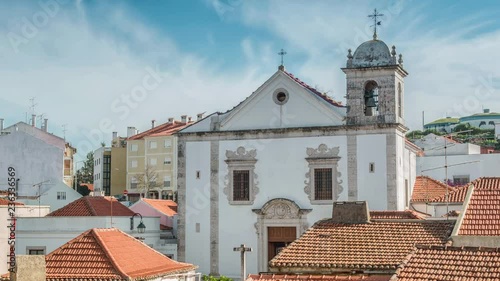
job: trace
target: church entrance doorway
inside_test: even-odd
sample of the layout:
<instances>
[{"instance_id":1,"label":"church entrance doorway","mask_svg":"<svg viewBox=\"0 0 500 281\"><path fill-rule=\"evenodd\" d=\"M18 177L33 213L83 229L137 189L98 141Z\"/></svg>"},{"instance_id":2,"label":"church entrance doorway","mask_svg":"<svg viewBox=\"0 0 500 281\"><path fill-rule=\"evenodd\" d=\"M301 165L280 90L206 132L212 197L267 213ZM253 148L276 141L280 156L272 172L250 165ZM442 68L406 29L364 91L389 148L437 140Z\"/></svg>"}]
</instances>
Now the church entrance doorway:
<instances>
[{"instance_id":1,"label":"church entrance doorway","mask_svg":"<svg viewBox=\"0 0 500 281\"><path fill-rule=\"evenodd\" d=\"M297 231L296 227L268 227L268 262L275 256L284 248L290 243L296 239Z\"/></svg>"}]
</instances>

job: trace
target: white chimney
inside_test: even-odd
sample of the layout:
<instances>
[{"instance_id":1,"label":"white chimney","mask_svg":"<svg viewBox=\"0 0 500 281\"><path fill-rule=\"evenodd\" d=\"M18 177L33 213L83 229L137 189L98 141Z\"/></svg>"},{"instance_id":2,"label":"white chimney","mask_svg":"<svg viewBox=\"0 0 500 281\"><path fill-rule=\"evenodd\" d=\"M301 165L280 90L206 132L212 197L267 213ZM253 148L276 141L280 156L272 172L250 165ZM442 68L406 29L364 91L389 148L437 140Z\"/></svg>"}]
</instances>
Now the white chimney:
<instances>
[{"instance_id":1,"label":"white chimney","mask_svg":"<svg viewBox=\"0 0 500 281\"><path fill-rule=\"evenodd\" d=\"M156 124L156 120L152 120L151 122L152 128L154 128Z\"/></svg>"},{"instance_id":2,"label":"white chimney","mask_svg":"<svg viewBox=\"0 0 500 281\"><path fill-rule=\"evenodd\" d=\"M114 132L112 132L112 141L116 139L117 137L118 136L116 131Z\"/></svg>"},{"instance_id":3,"label":"white chimney","mask_svg":"<svg viewBox=\"0 0 500 281\"><path fill-rule=\"evenodd\" d=\"M32 114L32 118L31 121L33 122L31 122L33 127L36 127L36 115L34 114Z\"/></svg>"},{"instance_id":4,"label":"white chimney","mask_svg":"<svg viewBox=\"0 0 500 281\"><path fill-rule=\"evenodd\" d=\"M4 126L4 119L2 118L0 118L0 134L3 130Z\"/></svg>"},{"instance_id":5,"label":"white chimney","mask_svg":"<svg viewBox=\"0 0 500 281\"><path fill-rule=\"evenodd\" d=\"M134 127L127 127L127 137L130 137L137 134L138 132L136 128Z\"/></svg>"},{"instance_id":6,"label":"white chimney","mask_svg":"<svg viewBox=\"0 0 500 281\"><path fill-rule=\"evenodd\" d=\"M203 113L199 113L198 115L197 113L197 121L201 121L199 120L203 119Z\"/></svg>"},{"instance_id":7,"label":"white chimney","mask_svg":"<svg viewBox=\"0 0 500 281\"><path fill-rule=\"evenodd\" d=\"M174 119L175 118L172 117L168 118L168 122L171 123L175 122L174 121Z\"/></svg>"},{"instance_id":8,"label":"white chimney","mask_svg":"<svg viewBox=\"0 0 500 281\"><path fill-rule=\"evenodd\" d=\"M188 117L188 122L191 122L192 121L192 117Z\"/></svg>"},{"instance_id":9,"label":"white chimney","mask_svg":"<svg viewBox=\"0 0 500 281\"><path fill-rule=\"evenodd\" d=\"M187 115L182 115L181 117L181 121L182 123L186 123L187 119Z\"/></svg>"},{"instance_id":10,"label":"white chimney","mask_svg":"<svg viewBox=\"0 0 500 281\"><path fill-rule=\"evenodd\" d=\"M42 126L43 131L46 132L48 131L48 120L49 119L45 118Z\"/></svg>"}]
</instances>

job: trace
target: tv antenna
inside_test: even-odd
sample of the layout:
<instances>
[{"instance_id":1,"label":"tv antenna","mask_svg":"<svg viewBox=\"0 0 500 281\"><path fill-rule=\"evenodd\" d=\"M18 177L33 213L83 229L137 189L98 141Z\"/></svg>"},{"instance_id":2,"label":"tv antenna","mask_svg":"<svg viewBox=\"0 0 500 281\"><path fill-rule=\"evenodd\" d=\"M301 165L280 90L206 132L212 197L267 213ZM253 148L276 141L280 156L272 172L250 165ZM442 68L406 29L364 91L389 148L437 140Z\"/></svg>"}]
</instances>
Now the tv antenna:
<instances>
[{"instance_id":1,"label":"tv antenna","mask_svg":"<svg viewBox=\"0 0 500 281\"><path fill-rule=\"evenodd\" d=\"M44 181L39 183L37 183L33 185L34 189L36 186L38 189L37 198L38 196L38 205L39 217L41 217L40 200L40 199L42 195L40 191L41 187L44 183L47 183L51 181L49 180Z\"/></svg>"}]
</instances>

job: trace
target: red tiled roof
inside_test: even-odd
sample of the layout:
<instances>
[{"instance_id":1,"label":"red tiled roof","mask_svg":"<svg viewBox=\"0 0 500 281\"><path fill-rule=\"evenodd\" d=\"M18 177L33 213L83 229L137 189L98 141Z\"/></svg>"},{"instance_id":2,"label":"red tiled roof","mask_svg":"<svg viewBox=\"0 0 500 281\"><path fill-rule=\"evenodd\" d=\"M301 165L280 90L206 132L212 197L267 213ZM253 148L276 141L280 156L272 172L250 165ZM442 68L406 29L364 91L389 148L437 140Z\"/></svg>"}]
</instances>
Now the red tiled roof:
<instances>
[{"instance_id":1,"label":"red tiled roof","mask_svg":"<svg viewBox=\"0 0 500 281\"><path fill-rule=\"evenodd\" d=\"M174 122L169 122L162 124L143 132L127 138L127 140L139 140L144 138L145 137L166 136L172 135L173 134L187 126L193 123L191 122L185 123L177 121L172 121Z\"/></svg>"},{"instance_id":2,"label":"red tiled roof","mask_svg":"<svg viewBox=\"0 0 500 281\"><path fill-rule=\"evenodd\" d=\"M168 216L173 216L177 214L176 209L177 211L177 203L171 200L153 199L142 198L141 200L148 204L157 210Z\"/></svg>"},{"instance_id":3,"label":"red tiled roof","mask_svg":"<svg viewBox=\"0 0 500 281\"><path fill-rule=\"evenodd\" d=\"M72 202L65 206L48 214L47 216L116 216L131 216L135 213L127 207L122 204L112 197L92 196L86 196Z\"/></svg>"},{"instance_id":4,"label":"red tiled roof","mask_svg":"<svg viewBox=\"0 0 500 281\"><path fill-rule=\"evenodd\" d=\"M318 91L318 90L302 81L291 73L284 71L283 70L284 73L300 85L311 92L324 100L332 105L339 107L345 107L339 102L334 100L330 97L329 96Z\"/></svg>"},{"instance_id":5,"label":"red tiled roof","mask_svg":"<svg viewBox=\"0 0 500 281\"><path fill-rule=\"evenodd\" d=\"M24 203L18 202L13 201L15 202L13 202L9 200L4 198L0 198L0 206L5 206L9 204L10 203L14 203L14 205L24 205Z\"/></svg>"},{"instance_id":6,"label":"red tiled roof","mask_svg":"<svg viewBox=\"0 0 500 281\"><path fill-rule=\"evenodd\" d=\"M453 203L461 203L465 201L465 199L468 189L469 185L465 185L465 186L458 187L456 188L452 191L448 193L448 202ZM432 202L446 202L446 194L445 194L432 199Z\"/></svg>"},{"instance_id":7,"label":"red tiled roof","mask_svg":"<svg viewBox=\"0 0 500 281\"><path fill-rule=\"evenodd\" d=\"M422 246L418 245L417 248L402 265L398 270L392 280L404 281L451 280L473 280L477 281L500 280L500 248L466 247Z\"/></svg>"},{"instance_id":8,"label":"red tiled roof","mask_svg":"<svg viewBox=\"0 0 500 281\"><path fill-rule=\"evenodd\" d=\"M117 229L98 229L94 228L83 233L79 236L63 245L46 256L47 281L64 281L71 280L75 281L94 280L150 280L163 276L188 272L197 268L190 264L174 261L151 248L137 239Z\"/></svg>"},{"instance_id":9,"label":"red tiled roof","mask_svg":"<svg viewBox=\"0 0 500 281\"><path fill-rule=\"evenodd\" d=\"M274 258L270 262L270 267L285 273L284 269L293 273L294 268L300 268L304 272L319 273L342 270L346 271L363 269L372 270L388 270L395 269L413 249L415 243L424 244L441 245L447 243L455 221L433 221L415 220L415 222L389 221L374 221L369 223L351 224L334 223L329 219L318 222L290 245L284 249Z\"/></svg>"},{"instance_id":10,"label":"red tiled roof","mask_svg":"<svg viewBox=\"0 0 500 281\"><path fill-rule=\"evenodd\" d=\"M445 184L441 182L426 176L417 176L415 182L411 199L412 202L429 202L433 199L437 197L445 195L448 189L448 193L451 193L454 189Z\"/></svg>"},{"instance_id":11,"label":"red tiled roof","mask_svg":"<svg viewBox=\"0 0 500 281\"><path fill-rule=\"evenodd\" d=\"M314 281L329 280L353 280L376 281L389 281L392 275L311 275L289 274L282 275L274 274L250 274L246 280L247 281Z\"/></svg>"},{"instance_id":12,"label":"red tiled roof","mask_svg":"<svg viewBox=\"0 0 500 281\"><path fill-rule=\"evenodd\" d=\"M471 183L473 187L473 191L464 214L464 217L459 229L458 235L485 236L500 236L500 178L479 178Z\"/></svg>"},{"instance_id":13,"label":"red tiled roof","mask_svg":"<svg viewBox=\"0 0 500 281\"><path fill-rule=\"evenodd\" d=\"M406 210L404 211L370 211L370 219L424 219L430 216L428 215L411 210Z\"/></svg>"}]
</instances>

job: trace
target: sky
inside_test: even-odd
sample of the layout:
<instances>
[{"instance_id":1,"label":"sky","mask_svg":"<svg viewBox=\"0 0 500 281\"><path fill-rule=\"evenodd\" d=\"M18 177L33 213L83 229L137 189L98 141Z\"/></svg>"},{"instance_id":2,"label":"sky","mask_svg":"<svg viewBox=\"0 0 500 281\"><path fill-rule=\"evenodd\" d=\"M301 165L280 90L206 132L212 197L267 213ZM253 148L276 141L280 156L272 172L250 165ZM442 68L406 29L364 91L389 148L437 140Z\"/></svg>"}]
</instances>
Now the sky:
<instances>
[{"instance_id":1,"label":"sky","mask_svg":"<svg viewBox=\"0 0 500 281\"><path fill-rule=\"evenodd\" d=\"M124 136L129 125L143 131L150 128L152 119L164 124L170 116L178 119L185 114L195 119L197 114L228 110L247 97L276 72L281 60L277 53L283 48L287 53L284 59L287 71L345 104L345 77L340 68L345 66L347 51L372 38L371 22L368 16L375 8L384 15L378 31L379 39L403 54L404 67L410 74L405 80L405 121L410 130L421 129L423 120L427 123L446 116L465 116L480 112L484 109L500 112L500 23L497 19L500 9L499 1L404 1L400 0L380 1L244 1L240 0L140 1L95 1L42 0L38 1L0 1L0 109L0 118L4 118L6 126L23 121L34 112L40 119L48 118L50 132L66 138L77 149L80 156L99 147L102 141L109 145L113 130Z\"/></svg>"}]
</instances>

